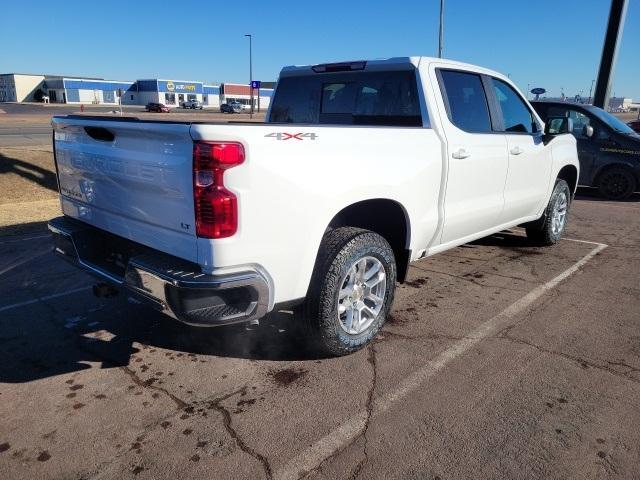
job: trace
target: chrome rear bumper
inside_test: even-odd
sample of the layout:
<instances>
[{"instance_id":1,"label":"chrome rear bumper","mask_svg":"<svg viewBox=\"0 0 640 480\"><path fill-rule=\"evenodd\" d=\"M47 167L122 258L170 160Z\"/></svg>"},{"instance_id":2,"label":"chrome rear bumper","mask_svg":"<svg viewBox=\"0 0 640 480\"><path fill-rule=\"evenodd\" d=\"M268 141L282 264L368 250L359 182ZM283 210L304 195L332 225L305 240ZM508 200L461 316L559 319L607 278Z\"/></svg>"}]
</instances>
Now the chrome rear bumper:
<instances>
[{"instance_id":1,"label":"chrome rear bumper","mask_svg":"<svg viewBox=\"0 0 640 480\"><path fill-rule=\"evenodd\" d=\"M146 247L67 217L59 217L49 221L48 228L54 234L55 253L102 280L130 290L166 314L182 322L196 326L215 326L253 320L262 317L270 310L270 287L267 275L255 266L246 267L239 272L220 274L203 274L198 265Z\"/></svg>"}]
</instances>

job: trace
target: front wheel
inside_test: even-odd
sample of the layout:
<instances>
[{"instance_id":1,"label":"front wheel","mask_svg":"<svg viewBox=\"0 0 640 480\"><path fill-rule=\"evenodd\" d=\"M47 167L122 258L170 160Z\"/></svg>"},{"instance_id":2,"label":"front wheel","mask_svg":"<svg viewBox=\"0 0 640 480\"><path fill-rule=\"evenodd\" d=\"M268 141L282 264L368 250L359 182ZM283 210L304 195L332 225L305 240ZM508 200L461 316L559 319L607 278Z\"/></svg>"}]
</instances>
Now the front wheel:
<instances>
[{"instance_id":1,"label":"front wheel","mask_svg":"<svg viewBox=\"0 0 640 480\"><path fill-rule=\"evenodd\" d=\"M541 219L526 226L526 233L528 238L535 244L542 246L551 246L558 242L561 238L566 228L567 217L571 200L571 191L566 181L562 179L557 179L555 186L545 211Z\"/></svg>"},{"instance_id":2,"label":"front wheel","mask_svg":"<svg viewBox=\"0 0 640 480\"><path fill-rule=\"evenodd\" d=\"M304 305L296 312L322 351L331 355L344 355L357 351L370 343L384 323L393 302L397 273L394 255L390 246L384 238L374 232L354 227L341 227L329 231L323 238L307 298Z\"/></svg>"}]
</instances>

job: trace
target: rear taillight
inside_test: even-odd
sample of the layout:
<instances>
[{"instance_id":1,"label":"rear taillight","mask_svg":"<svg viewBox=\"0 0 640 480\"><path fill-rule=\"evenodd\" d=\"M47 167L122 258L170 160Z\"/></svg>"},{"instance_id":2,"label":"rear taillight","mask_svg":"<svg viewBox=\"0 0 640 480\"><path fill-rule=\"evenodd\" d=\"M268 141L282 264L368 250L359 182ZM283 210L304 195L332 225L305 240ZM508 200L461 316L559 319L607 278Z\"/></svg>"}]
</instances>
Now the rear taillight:
<instances>
[{"instance_id":1,"label":"rear taillight","mask_svg":"<svg viewBox=\"0 0 640 480\"><path fill-rule=\"evenodd\" d=\"M224 187L224 170L244 163L244 147L238 143L213 142L198 141L194 143L193 158L194 199L195 203L196 229L196 236L216 239L228 237L233 235L237 232L238 218L237 197Z\"/></svg>"}]
</instances>

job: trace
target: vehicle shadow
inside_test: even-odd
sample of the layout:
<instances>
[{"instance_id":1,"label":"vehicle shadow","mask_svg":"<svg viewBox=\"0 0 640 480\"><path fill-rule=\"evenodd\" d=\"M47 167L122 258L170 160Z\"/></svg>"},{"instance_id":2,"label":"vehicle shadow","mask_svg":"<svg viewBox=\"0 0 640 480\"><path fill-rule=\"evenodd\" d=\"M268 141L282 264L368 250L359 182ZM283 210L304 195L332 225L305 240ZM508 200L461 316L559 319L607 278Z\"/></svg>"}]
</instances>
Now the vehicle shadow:
<instances>
[{"instance_id":1,"label":"vehicle shadow","mask_svg":"<svg viewBox=\"0 0 640 480\"><path fill-rule=\"evenodd\" d=\"M505 230L495 234L482 238L461 246L461 248L473 248L477 246L490 246L511 249L517 248L518 249L526 248L531 249L535 249L537 246L530 241L523 232L520 234L511 230Z\"/></svg>"},{"instance_id":2,"label":"vehicle shadow","mask_svg":"<svg viewBox=\"0 0 640 480\"><path fill-rule=\"evenodd\" d=\"M55 173L33 164L0 153L0 175L8 174L12 173L20 176L29 181L37 184L47 189L57 192L57 181Z\"/></svg>"},{"instance_id":3,"label":"vehicle shadow","mask_svg":"<svg viewBox=\"0 0 640 480\"><path fill-rule=\"evenodd\" d=\"M326 358L309 340L300 325L303 319L297 318L289 311L274 312L259 321L258 325L241 324L211 328L191 327L178 322L134 300L124 292L111 299L94 298L89 290L95 279L71 268L65 262L52 255L50 262L41 267L61 281L71 285L64 291L75 290L79 284L84 290L53 298L34 296L29 304L5 310L0 306L0 382L21 383L91 368L91 363L98 363L101 368L127 367L134 361L140 361L140 350L151 351L162 349L165 356L185 356L193 359L197 356L236 358L260 361L308 361ZM521 254L538 253L521 233L508 230L463 246L467 248L489 246L518 250ZM37 277L32 265L26 264L11 272L16 279ZM7 285L6 280L0 274L0 285Z\"/></svg>"},{"instance_id":4,"label":"vehicle shadow","mask_svg":"<svg viewBox=\"0 0 640 480\"><path fill-rule=\"evenodd\" d=\"M164 349L167 356L191 358L206 356L275 361L301 361L325 358L306 339L290 312L275 312L262 319L258 325L244 324L211 328L198 328L181 324L143 305L129 303L125 297L103 301L104 307L99 310L89 302L88 311L65 318L52 310L51 305L61 300L45 300L45 315L42 306L38 303L15 309L10 314L0 311L0 343L4 344L0 352L0 383L22 383L91 368L91 363L99 363L101 369L128 367L135 359L131 357L143 350ZM91 295L87 292L79 292L64 300L73 303L76 295Z\"/></svg>"},{"instance_id":5,"label":"vehicle shadow","mask_svg":"<svg viewBox=\"0 0 640 480\"><path fill-rule=\"evenodd\" d=\"M578 187L575 198L577 200L593 202L605 202L628 203L635 203L640 202L640 192L635 192L628 198L624 200L611 200L601 196L596 188L588 187Z\"/></svg>"}]
</instances>

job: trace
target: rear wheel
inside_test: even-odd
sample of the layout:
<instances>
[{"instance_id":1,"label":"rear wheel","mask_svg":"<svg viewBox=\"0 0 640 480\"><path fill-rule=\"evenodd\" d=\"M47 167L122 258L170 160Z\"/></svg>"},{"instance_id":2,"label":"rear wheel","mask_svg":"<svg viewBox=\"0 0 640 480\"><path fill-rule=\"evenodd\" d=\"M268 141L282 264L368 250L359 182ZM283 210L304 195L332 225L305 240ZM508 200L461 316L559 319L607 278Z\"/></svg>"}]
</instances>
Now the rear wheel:
<instances>
[{"instance_id":1,"label":"rear wheel","mask_svg":"<svg viewBox=\"0 0 640 480\"><path fill-rule=\"evenodd\" d=\"M394 298L396 278L396 266L393 251L386 240L375 232L353 227L342 227L330 231L324 235L306 302L296 312L301 321L305 323L313 340L323 352L333 355L344 355L357 351L370 343L382 326L391 307Z\"/></svg>"},{"instance_id":2,"label":"rear wheel","mask_svg":"<svg viewBox=\"0 0 640 480\"><path fill-rule=\"evenodd\" d=\"M566 181L562 179L557 179L555 186L547 206L544 214L541 219L525 226L527 236L534 244L542 246L549 246L558 242L561 238L566 228L567 217L571 200L571 192Z\"/></svg>"},{"instance_id":3,"label":"rear wheel","mask_svg":"<svg viewBox=\"0 0 640 480\"><path fill-rule=\"evenodd\" d=\"M636 181L632 173L627 169L620 167L612 167L599 175L597 185L599 191L605 198L613 200L622 200L628 198L636 189Z\"/></svg>"}]
</instances>

